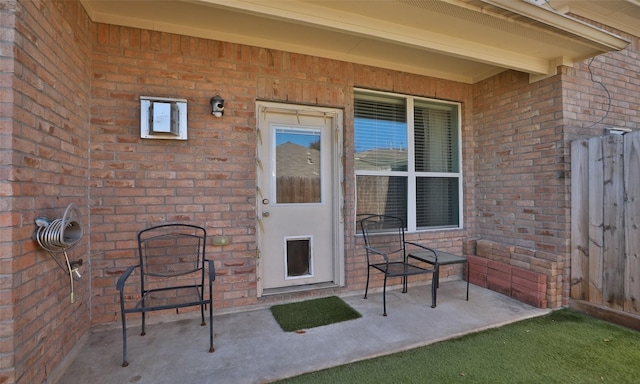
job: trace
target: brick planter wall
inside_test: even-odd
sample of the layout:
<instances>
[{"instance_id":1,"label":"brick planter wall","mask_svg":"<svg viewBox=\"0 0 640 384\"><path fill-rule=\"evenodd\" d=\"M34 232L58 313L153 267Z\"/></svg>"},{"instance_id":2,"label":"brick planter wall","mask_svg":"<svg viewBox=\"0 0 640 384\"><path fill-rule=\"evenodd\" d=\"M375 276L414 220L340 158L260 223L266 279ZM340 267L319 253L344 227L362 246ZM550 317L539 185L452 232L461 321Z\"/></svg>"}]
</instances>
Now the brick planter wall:
<instances>
[{"instance_id":1,"label":"brick planter wall","mask_svg":"<svg viewBox=\"0 0 640 384\"><path fill-rule=\"evenodd\" d=\"M561 263L553 262L536 258L536 251L519 247L486 240L468 240L465 244L464 250L469 262L471 283L506 295L539 308L556 308L561 306Z\"/></svg>"},{"instance_id":2,"label":"brick planter wall","mask_svg":"<svg viewBox=\"0 0 640 384\"><path fill-rule=\"evenodd\" d=\"M539 308L547 308L546 290L547 290L546 276L542 274L533 272L481 257L473 255L467 255L470 267L470 283L493 290Z\"/></svg>"}]
</instances>

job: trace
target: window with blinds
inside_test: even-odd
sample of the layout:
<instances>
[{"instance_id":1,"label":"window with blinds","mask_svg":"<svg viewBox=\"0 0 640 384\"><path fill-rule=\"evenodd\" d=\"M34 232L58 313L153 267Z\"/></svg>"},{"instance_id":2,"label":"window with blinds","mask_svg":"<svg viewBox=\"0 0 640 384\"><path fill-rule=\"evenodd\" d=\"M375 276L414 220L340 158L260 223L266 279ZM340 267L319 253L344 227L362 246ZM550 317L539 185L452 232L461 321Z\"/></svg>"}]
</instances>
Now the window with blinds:
<instances>
[{"instance_id":1,"label":"window with blinds","mask_svg":"<svg viewBox=\"0 0 640 384\"><path fill-rule=\"evenodd\" d=\"M354 103L354 134L357 214L385 214L400 217L405 221L408 231L445 228L459 228L461 221L461 193L459 104L374 92L356 91Z\"/></svg>"}]
</instances>

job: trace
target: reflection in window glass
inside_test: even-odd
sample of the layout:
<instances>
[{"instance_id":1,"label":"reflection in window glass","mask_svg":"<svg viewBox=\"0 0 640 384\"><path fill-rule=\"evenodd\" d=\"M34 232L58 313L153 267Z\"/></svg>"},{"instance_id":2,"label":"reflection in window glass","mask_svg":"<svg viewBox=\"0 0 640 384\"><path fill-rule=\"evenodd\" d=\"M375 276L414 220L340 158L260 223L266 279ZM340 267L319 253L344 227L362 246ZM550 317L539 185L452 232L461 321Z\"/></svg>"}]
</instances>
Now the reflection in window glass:
<instances>
[{"instance_id":1,"label":"reflection in window glass","mask_svg":"<svg viewBox=\"0 0 640 384\"><path fill-rule=\"evenodd\" d=\"M383 98L376 96L368 95L357 98L354 132L355 136L355 165L357 170L382 171L407 171L407 130L405 101L401 99Z\"/></svg>"},{"instance_id":2,"label":"reflection in window glass","mask_svg":"<svg viewBox=\"0 0 640 384\"><path fill-rule=\"evenodd\" d=\"M459 168L458 159L458 129L451 129L456 127L455 121L457 117L454 110L450 105L442 106L435 103L416 102L414 109L414 130L415 152L415 168L417 172L458 172Z\"/></svg>"},{"instance_id":3,"label":"reflection in window glass","mask_svg":"<svg viewBox=\"0 0 640 384\"><path fill-rule=\"evenodd\" d=\"M276 161L275 178L276 188L276 203L281 204L304 203L320 203L322 198L321 193L321 131L317 129L294 128L284 127L275 127Z\"/></svg>"},{"instance_id":4,"label":"reflection in window glass","mask_svg":"<svg viewBox=\"0 0 640 384\"><path fill-rule=\"evenodd\" d=\"M438 228L455 228L461 225L460 215L461 209L460 196L461 192L459 104L414 97L356 90L354 104L354 162L356 177L356 217L363 217L367 214L382 214L396 216L403 219L409 231Z\"/></svg>"},{"instance_id":5,"label":"reflection in window glass","mask_svg":"<svg viewBox=\"0 0 640 384\"><path fill-rule=\"evenodd\" d=\"M407 177L381 176L376 176L356 175L357 191L358 214L364 214L368 213L375 214L381 214L393 216L400 218L406 223L406 217L407 207L406 203L407 189Z\"/></svg>"},{"instance_id":6,"label":"reflection in window glass","mask_svg":"<svg viewBox=\"0 0 640 384\"><path fill-rule=\"evenodd\" d=\"M417 195L418 197L416 206L417 224L417 228L442 227L457 227L459 224L459 209L458 178L418 178L416 183Z\"/></svg>"}]
</instances>

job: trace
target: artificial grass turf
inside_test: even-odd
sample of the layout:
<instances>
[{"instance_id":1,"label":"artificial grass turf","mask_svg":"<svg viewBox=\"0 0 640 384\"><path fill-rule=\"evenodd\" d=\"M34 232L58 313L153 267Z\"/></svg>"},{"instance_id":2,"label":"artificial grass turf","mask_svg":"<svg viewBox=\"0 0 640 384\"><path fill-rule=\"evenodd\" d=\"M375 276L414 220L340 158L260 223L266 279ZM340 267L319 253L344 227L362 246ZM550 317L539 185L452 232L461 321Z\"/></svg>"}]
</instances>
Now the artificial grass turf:
<instances>
[{"instance_id":1,"label":"artificial grass turf","mask_svg":"<svg viewBox=\"0 0 640 384\"><path fill-rule=\"evenodd\" d=\"M275 305L271 307L272 314L283 330L288 332L297 331L344 321L354 319L361 317L360 313L352 308L341 299L335 296L309 300L301 302L287 304Z\"/></svg>"},{"instance_id":2,"label":"artificial grass turf","mask_svg":"<svg viewBox=\"0 0 640 384\"><path fill-rule=\"evenodd\" d=\"M279 384L318 383L487 383L552 383L573 384L604 383L623 384L640 383L640 333L626 328L602 321L568 309L562 309L543 316L472 334L420 348L311 373L280 381Z\"/></svg>"}]
</instances>

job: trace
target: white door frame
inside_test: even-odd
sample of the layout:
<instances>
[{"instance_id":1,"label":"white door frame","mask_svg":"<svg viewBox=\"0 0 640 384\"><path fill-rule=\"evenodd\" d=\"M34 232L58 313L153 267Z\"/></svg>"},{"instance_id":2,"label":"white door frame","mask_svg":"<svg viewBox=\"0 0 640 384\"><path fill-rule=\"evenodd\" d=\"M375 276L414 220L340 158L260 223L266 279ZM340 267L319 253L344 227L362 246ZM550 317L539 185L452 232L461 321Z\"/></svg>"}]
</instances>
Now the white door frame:
<instances>
[{"instance_id":1,"label":"white door frame","mask_svg":"<svg viewBox=\"0 0 640 384\"><path fill-rule=\"evenodd\" d=\"M268 164L268 159L260 159L259 149L261 140L267 139L268 132L261 132L261 124L264 120L265 114L272 110L281 113L290 113L294 115L305 115L330 117L333 122L331 137L331 161L332 195L331 199L333 222L333 241L332 248L334 260L334 285L343 287L345 283L344 236L344 210L343 133L343 124L344 114L342 109L270 102L256 101L256 136L257 143L256 148L257 170L256 177L261 178L261 166ZM260 254L261 238L263 234L261 211L260 203L262 199L257 192L256 201L256 216L257 258L257 296L261 297L265 294L262 282L263 268ZM291 286L290 290L302 290ZM255 184L259 185L261 180L257 179Z\"/></svg>"}]
</instances>

